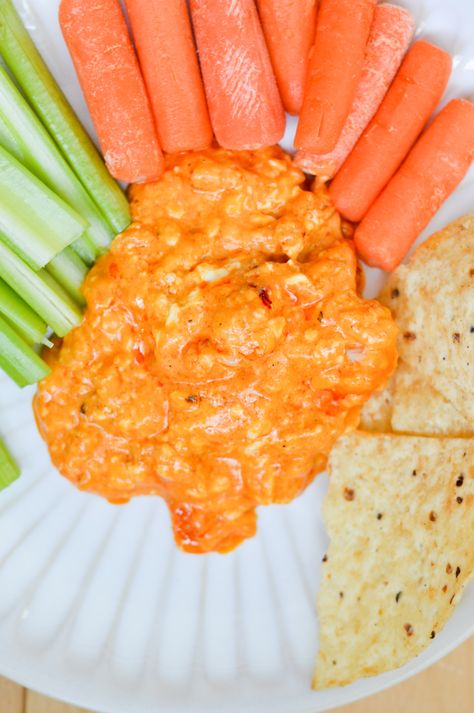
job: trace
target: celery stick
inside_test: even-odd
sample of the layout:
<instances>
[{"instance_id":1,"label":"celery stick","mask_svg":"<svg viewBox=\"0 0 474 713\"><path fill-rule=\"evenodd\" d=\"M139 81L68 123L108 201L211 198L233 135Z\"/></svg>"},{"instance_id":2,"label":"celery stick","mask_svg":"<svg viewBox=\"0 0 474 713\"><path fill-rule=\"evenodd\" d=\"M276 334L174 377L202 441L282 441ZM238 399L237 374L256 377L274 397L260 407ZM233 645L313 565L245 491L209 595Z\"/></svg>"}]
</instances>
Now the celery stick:
<instances>
[{"instance_id":1,"label":"celery stick","mask_svg":"<svg viewBox=\"0 0 474 713\"><path fill-rule=\"evenodd\" d=\"M0 368L4 370L6 374L12 378L18 386L23 387L37 382L46 376L51 371L45 363L38 355L0 315Z\"/></svg>"},{"instance_id":2,"label":"celery stick","mask_svg":"<svg viewBox=\"0 0 474 713\"><path fill-rule=\"evenodd\" d=\"M3 316L29 344L40 344L46 335L47 327L46 323L32 310L26 302L7 285L4 281L0 279L0 312Z\"/></svg>"},{"instance_id":3,"label":"celery stick","mask_svg":"<svg viewBox=\"0 0 474 713\"><path fill-rule=\"evenodd\" d=\"M4 148L11 154L21 161L21 153L20 148L16 142L15 137L11 131L7 123L3 119L1 112L0 113L0 145Z\"/></svg>"},{"instance_id":4,"label":"celery stick","mask_svg":"<svg viewBox=\"0 0 474 713\"><path fill-rule=\"evenodd\" d=\"M104 252L114 237L114 233L100 213L87 192L69 165L63 157L50 135L13 82L4 68L0 66L0 144L9 151L27 168L60 197L80 214L89 224L85 234L96 249L95 253Z\"/></svg>"},{"instance_id":5,"label":"celery stick","mask_svg":"<svg viewBox=\"0 0 474 713\"><path fill-rule=\"evenodd\" d=\"M11 0L0 0L0 53L29 101L56 142L65 157L115 232L121 232L130 222L130 215L128 203L120 188L110 175L95 147L80 123L70 105L41 57L19 17Z\"/></svg>"},{"instance_id":6,"label":"celery stick","mask_svg":"<svg viewBox=\"0 0 474 713\"><path fill-rule=\"evenodd\" d=\"M63 336L80 323L82 318L81 310L72 299L56 281L43 269L35 272L2 241L4 237L0 235L0 277L33 308L59 336Z\"/></svg>"},{"instance_id":7,"label":"celery stick","mask_svg":"<svg viewBox=\"0 0 474 713\"><path fill-rule=\"evenodd\" d=\"M14 247L34 269L42 267L84 233L85 222L79 215L6 151L0 146L0 227Z\"/></svg>"},{"instance_id":8,"label":"celery stick","mask_svg":"<svg viewBox=\"0 0 474 713\"><path fill-rule=\"evenodd\" d=\"M36 175L40 177L34 170L32 166L28 166L24 157L21 147L17 142L8 122L4 120L0 111L0 145ZM93 265L97 256L97 249L89 238L84 234L71 245L75 251L87 265Z\"/></svg>"},{"instance_id":9,"label":"celery stick","mask_svg":"<svg viewBox=\"0 0 474 713\"><path fill-rule=\"evenodd\" d=\"M90 267L94 263L97 256L97 250L96 248L84 233L82 236L71 244L71 246L79 257Z\"/></svg>"},{"instance_id":10,"label":"celery stick","mask_svg":"<svg viewBox=\"0 0 474 713\"><path fill-rule=\"evenodd\" d=\"M1 146L39 177L32 167L27 165L26 161L22 160L23 156L22 151L10 129L8 123L4 121L0 111L0 146ZM87 265L93 265L97 256L97 249L87 235L83 234L82 236L72 243L72 247Z\"/></svg>"},{"instance_id":11,"label":"celery stick","mask_svg":"<svg viewBox=\"0 0 474 713\"><path fill-rule=\"evenodd\" d=\"M20 471L16 463L13 459L2 440L0 438L0 491L6 488L18 478L20 474Z\"/></svg>"},{"instance_id":12,"label":"celery stick","mask_svg":"<svg viewBox=\"0 0 474 713\"><path fill-rule=\"evenodd\" d=\"M78 305L85 306L85 300L81 290L82 285L88 272L88 267L71 248L67 248L54 258L46 267L47 272L54 277L59 284L74 298Z\"/></svg>"}]
</instances>

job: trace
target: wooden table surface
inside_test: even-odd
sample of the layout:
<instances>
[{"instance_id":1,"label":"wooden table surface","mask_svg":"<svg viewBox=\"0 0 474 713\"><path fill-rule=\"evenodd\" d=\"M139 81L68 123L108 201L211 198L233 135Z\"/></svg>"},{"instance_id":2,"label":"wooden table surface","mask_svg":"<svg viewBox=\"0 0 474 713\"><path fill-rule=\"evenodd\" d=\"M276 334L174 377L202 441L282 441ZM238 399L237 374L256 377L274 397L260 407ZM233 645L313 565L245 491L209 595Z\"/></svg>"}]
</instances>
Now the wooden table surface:
<instances>
[{"instance_id":1,"label":"wooden table surface","mask_svg":"<svg viewBox=\"0 0 474 713\"><path fill-rule=\"evenodd\" d=\"M335 713L474 713L474 636L461 647L426 671L406 682L370 698L343 708L333 709ZM84 713L82 709L64 704L27 690L5 679L0 678L0 713Z\"/></svg>"}]
</instances>

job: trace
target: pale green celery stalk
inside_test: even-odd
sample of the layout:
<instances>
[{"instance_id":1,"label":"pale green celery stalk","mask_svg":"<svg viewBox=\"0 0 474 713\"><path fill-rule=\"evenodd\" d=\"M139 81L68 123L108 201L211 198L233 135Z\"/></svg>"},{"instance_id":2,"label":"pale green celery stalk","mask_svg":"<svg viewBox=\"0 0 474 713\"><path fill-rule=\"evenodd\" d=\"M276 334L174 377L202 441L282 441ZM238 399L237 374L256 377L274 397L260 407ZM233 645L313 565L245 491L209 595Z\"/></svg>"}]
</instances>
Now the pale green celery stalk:
<instances>
[{"instance_id":1,"label":"pale green celery stalk","mask_svg":"<svg viewBox=\"0 0 474 713\"><path fill-rule=\"evenodd\" d=\"M50 369L30 345L26 343L9 323L0 316L0 369L3 369L8 376L13 379L18 386L23 387L37 382L49 374Z\"/></svg>"},{"instance_id":2,"label":"pale green celery stalk","mask_svg":"<svg viewBox=\"0 0 474 713\"><path fill-rule=\"evenodd\" d=\"M8 125L3 119L1 112L0 114L0 143L9 153L17 158L21 161L21 152L20 148L16 142L15 138Z\"/></svg>"},{"instance_id":3,"label":"pale green celery stalk","mask_svg":"<svg viewBox=\"0 0 474 713\"><path fill-rule=\"evenodd\" d=\"M7 285L4 281L0 279L0 312L3 316L30 345L42 343L45 337L47 329L47 325L30 307L26 302Z\"/></svg>"},{"instance_id":4,"label":"pale green celery stalk","mask_svg":"<svg viewBox=\"0 0 474 713\"><path fill-rule=\"evenodd\" d=\"M130 224L130 213L128 203L122 191L107 170L97 150L76 116L72 108L57 84L23 25L11 0L0 0L0 51L5 62L36 112L82 183L114 231L118 233Z\"/></svg>"},{"instance_id":5,"label":"pale green celery stalk","mask_svg":"<svg viewBox=\"0 0 474 713\"><path fill-rule=\"evenodd\" d=\"M64 158L50 135L20 92L4 68L0 66L0 144L12 153L27 168L60 197L73 208L87 221L88 225L85 235L93 249L92 258L105 251L114 236L114 232L102 216L84 187Z\"/></svg>"},{"instance_id":6,"label":"pale green celery stalk","mask_svg":"<svg viewBox=\"0 0 474 713\"><path fill-rule=\"evenodd\" d=\"M22 163L26 164L22 159L22 150L16 141L15 137L8 123L4 121L0 112L0 145L16 158ZM83 235L75 241L72 246L80 257L90 266L95 260L97 252L95 247L86 235Z\"/></svg>"},{"instance_id":7,"label":"pale green celery stalk","mask_svg":"<svg viewBox=\"0 0 474 713\"><path fill-rule=\"evenodd\" d=\"M33 167L27 165L22 148L17 142L16 135L10 127L10 123L3 117L0 110L0 145L13 156L34 173ZM72 246L77 253L84 261L88 265L92 265L97 256L97 249L89 238L85 234L73 242Z\"/></svg>"},{"instance_id":8,"label":"pale green celery stalk","mask_svg":"<svg viewBox=\"0 0 474 713\"><path fill-rule=\"evenodd\" d=\"M56 255L83 234L86 223L75 211L47 187L15 158L0 146L0 227L10 242L33 268L39 269L52 260Z\"/></svg>"},{"instance_id":9,"label":"pale green celery stalk","mask_svg":"<svg viewBox=\"0 0 474 713\"><path fill-rule=\"evenodd\" d=\"M0 438L0 491L4 489L14 482L20 476L20 471L16 463L12 457L3 441Z\"/></svg>"},{"instance_id":10,"label":"pale green celery stalk","mask_svg":"<svg viewBox=\"0 0 474 713\"><path fill-rule=\"evenodd\" d=\"M79 257L83 260L82 261L90 267L94 263L97 256L95 247L84 233L82 236L71 244L71 246Z\"/></svg>"},{"instance_id":11,"label":"pale green celery stalk","mask_svg":"<svg viewBox=\"0 0 474 713\"><path fill-rule=\"evenodd\" d=\"M47 272L54 277L59 284L74 298L78 305L85 306L85 300L81 290L82 285L88 272L88 267L71 248L67 248L56 256L51 262L46 265Z\"/></svg>"},{"instance_id":12,"label":"pale green celery stalk","mask_svg":"<svg viewBox=\"0 0 474 713\"><path fill-rule=\"evenodd\" d=\"M32 309L53 329L58 336L64 336L72 329L80 323L82 318L82 313L79 307L60 285L43 269L35 272L3 242L0 234L0 277L29 304Z\"/></svg>"}]
</instances>

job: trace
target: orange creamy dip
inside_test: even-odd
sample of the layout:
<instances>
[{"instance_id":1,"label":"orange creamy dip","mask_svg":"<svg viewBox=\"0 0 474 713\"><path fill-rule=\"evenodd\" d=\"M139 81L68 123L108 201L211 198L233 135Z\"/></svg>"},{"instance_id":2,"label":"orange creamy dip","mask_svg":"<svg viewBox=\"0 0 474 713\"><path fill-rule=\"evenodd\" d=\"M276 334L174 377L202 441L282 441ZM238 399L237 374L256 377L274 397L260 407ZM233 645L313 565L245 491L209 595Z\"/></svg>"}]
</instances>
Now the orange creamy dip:
<instances>
[{"instance_id":1,"label":"orange creamy dip","mask_svg":"<svg viewBox=\"0 0 474 713\"><path fill-rule=\"evenodd\" d=\"M357 426L360 407L375 389L382 386L396 364L396 328L386 308L358 296L357 264L351 241L343 238L340 220L324 190L304 190L304 175L280 149L235 153L219 149L168 157L167 171L158 182L130 188L133 222L89 274L84 289L88 305L84 320L50 356L53 373L41 383L34 405L40 430L61 473L82 489L98 493L114 502L125 502L134 495L157 494L168 502L177 544L189 552L228 551L256 532L256 505L291 502L325 466L328 453L340 433Z\"/></svg>"}]
</instances>

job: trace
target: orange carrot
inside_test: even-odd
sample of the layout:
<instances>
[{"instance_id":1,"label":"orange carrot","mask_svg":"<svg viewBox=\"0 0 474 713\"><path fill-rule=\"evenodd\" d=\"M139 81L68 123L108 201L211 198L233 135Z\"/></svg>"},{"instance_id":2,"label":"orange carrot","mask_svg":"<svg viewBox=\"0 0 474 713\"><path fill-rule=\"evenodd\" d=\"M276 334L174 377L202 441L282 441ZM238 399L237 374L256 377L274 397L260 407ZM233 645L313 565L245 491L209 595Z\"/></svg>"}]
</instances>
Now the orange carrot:
<instances>
[{"instance_id":1,"label":"orange carrot","mask_svg":"<svg viewBox=\"0 0 474 713\"><path fill-rule=\"evenodd\" d=\"M352 150L363 131L378 109L399 67L413 35L414 21L409 11L399 6L388 4L376 5L372 25L367 46L363 68L351 110L340 137L333 151L325 154L299 151L295 158L295 163L308 172L318 176L320 182L328 180L336 174Z\"/></svg>"},{"instance_id":2,"label":"orange carrot","mask_svg":"<svg viewBox=\"0 0 474 713\"><path fill-rule=\"evenodd\" d=\"M365 52L375 7L375 0L321 0L314 44L311 54L305 86L303 105L295 137L295 146L300 149L319 153L333 151L348 116L353 102L364 62Z\"/></svg>"},{"instance_id":3,"label":"orange carrot","mask_svg":"<svg viewBox=\"0 0 474 713\"><path fill-rule=\"evenodd\" d=\"M62 0L59 12L61 28L71 54L98 136L108 169L115 178L128 182L148 181L158 178L163 170L163 160L151 110L143 81L119 2L115 0Z\"/></svg>"},{"instance_id":4,"label":"orange carrot","mask_svg":"<svg viewBox=\"0 0 474 713\"><path fill-rule=\"evenodd\" d=\"M474 159L474 104L466 100L457 99L452 101L440 112L431 125L416 143L406 160L369 211L355 233L355 243L361 257L370 265L391 271L399 264L419 234L426 226L442 204L463 178Z\"/></svg>"},{"instance_id":5,"label":"orange carrot","mask_svg":"<svg viewBox=\"0 0 474 713\"><path fill-rule=\"evenodd\" d=\"M253 149L277 143L282 137L285 127L285 116L256 8L253 0L191 0L190 5L211 120L215 135L220 145L228 149Z\"/></svg>"},{"instance_id":6,"label":"orange carrot","mask_svg":"<svg viewBox=\"0 0 474 713\"><path fill-rule=\"evenodd\" d=\"M126 0L126 5L140 62L156 122L159 138L164 151L171 153L205 148L212 143L212 133L187 7L186 0Z\"/></svg>"},{"instance_id":7,"label":"orange carrot","mask_svg":"<svg viewBox=\"0 0 474 713\"><path fill-rule=\"evenodd\" d=\"M266 40L284 107L290 114L296 114L300 112L303 101L303 93L310 50L315 36L317 8L317 0L256 0Z\"/></svg>"},{"instance_id":8,"label":"orange carrot","mask_svg":"<svg viewBox=\"0 0 474 713\"><path fill-rule=\"evenodd\" d=\"M402 64L398 73L379 109L330 187L330 195L338 210L349 220L360 221L402 162L440 100L448 81L451 69L451 58L445 51L425 41L418 41L411 48Z\"/></svg>"}]
</instances>

